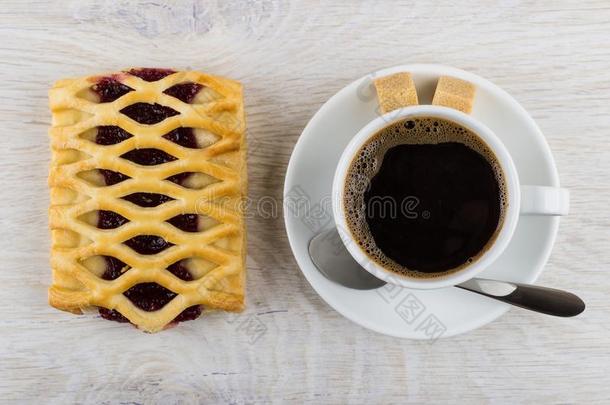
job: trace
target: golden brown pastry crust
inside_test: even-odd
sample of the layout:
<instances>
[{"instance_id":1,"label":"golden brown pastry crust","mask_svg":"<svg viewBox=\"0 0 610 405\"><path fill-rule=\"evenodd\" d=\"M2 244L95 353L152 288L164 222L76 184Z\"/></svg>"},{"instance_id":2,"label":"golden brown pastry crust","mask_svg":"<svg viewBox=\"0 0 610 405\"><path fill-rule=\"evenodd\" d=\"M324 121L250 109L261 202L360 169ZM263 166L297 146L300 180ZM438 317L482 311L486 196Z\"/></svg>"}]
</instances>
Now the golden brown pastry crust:
<instances>
[{"instance_id":1,"label":"golden brown pastry crust","mask_svg":"<svg viewBox=\"0 0 610 405\"><path fill-rule=\"evenodd\" d=\"M52 158L49 180L51 199L49 218L52 237L51 261L53 280L49 290L50 305L76 314L86 307L96 306L117 310L141 329L152 332L161 330L186 308L200 303L206 308L238 311L244 308L246 237L243 213L237 208L247 192L245 127L242 88L238 82L197 72L175 72L158 81L148 82L130 74L119 73L112 76L134 90L111 102L98 103L85 96L91 87L99 79L100 75L58 81L49 92L50 106L53 117L50 131ZM148 313L137 307L122 293L133 286L145 282L155 282L178 294L160 310ZM118 111L136 102L155 103L170 107L181 113L152 125L140 124ZM179 126L206 130L218 136L219 140L210 146L200 149L188 149L161 137ZM130 266L129 270L113 281L104 280L84 265L86 258L105 255L115 257ZM174 156L178 160L154 166L142 166L118 156L136 148L156 148ZM175 245L153 255L140 255L121 242L138 235L158 235ZM167 88L185 82L197 83L209 89L210 99L203 102L188 104L162 92ZM208 216L219 222L217 226L195 233L184 232L165 221L177 215L195 213ZM115 145L99 145L82 136L87 131L103 125L119 126L134 136ZM188 269L201 276L193 281L183 281L165 269L179 260L193 257L217 264L213 269ZM115 229L99 229L82 220L82 215L97 210L109 210L121 215L131 221ZM220 180L201 189L189 189L163 179L184 172L203 172ZM119 198L135 192L161 193L176 199L152 208L143 208ZM96 169L106 169L125 174L132 178L110 186L92 184L81 173ZM197 266L196 259L190 266Z\"/></svg>"}]
</instances>

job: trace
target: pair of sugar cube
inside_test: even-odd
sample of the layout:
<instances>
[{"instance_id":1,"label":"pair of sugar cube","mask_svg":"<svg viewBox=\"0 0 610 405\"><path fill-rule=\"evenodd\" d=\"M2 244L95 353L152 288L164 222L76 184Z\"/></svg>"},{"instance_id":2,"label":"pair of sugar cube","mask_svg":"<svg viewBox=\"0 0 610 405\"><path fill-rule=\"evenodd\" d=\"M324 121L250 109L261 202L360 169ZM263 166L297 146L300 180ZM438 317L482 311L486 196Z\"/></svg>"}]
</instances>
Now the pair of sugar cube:
<instances>
[{"instance_id":1,"label":"pair of sugar cube","mask_svg":"<svg viewBox=\"0 0 610 405\"><path fill-rule=\"evenodd\" d=\"M407 106L414 105L418 105L418 99L416 89L410 73L406 72L402 72L382 77L374 80L374 84L376 88L380 105L381 112L386 113ZM475 94L475 87L472 83L452 77L446 76L441 76L438 81L432 103L434 105L450 107L461 111L467 113L471 112Z\"/></svg>"}]
</instances>

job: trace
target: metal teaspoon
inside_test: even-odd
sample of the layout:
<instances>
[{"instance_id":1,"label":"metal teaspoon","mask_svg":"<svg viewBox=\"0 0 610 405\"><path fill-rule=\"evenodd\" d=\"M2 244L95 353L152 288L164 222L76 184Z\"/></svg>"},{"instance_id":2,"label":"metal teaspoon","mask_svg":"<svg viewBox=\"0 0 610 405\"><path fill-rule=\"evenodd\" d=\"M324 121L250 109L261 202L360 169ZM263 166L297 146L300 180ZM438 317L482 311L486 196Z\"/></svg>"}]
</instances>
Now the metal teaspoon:
<instances>
[{"instance_id":1,"label":"metal teaspoon","mask_svg":"<svg viewBox=\"0 0 610 405\"><path fill-rule=\"evenodd\" d=\"M555 316L570 317L580 314L585 308L585 303L577 296L569 292L556 289L512 282L477 278L473 278L456 286L456 287L516 306L533 311ZM332 281L349 288L363 290L376 289L387 283L377 278L361 267L346 249L335 227L313 237L309 244L309 254L314 264L325 277Z\"/></svg>"}]
</instances>

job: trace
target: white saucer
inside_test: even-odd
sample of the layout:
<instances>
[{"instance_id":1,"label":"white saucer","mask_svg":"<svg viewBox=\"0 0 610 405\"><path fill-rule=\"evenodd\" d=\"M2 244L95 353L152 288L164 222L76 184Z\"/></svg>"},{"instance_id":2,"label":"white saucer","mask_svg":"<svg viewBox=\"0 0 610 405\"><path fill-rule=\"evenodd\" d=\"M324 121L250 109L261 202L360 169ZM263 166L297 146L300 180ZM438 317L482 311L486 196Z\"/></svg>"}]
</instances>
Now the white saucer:
<instances>
[{"instance_id":1,"label":"white saucer","mask_svg":"<svg viewBox=\"0 0 610 405\"><path fill-rule=\"evenodd\" d=\"M288 166L284 189L284 216L289 241L296 259L305 277L320 296L333 308L352 321L377 332L398 337L418 339L433 339L464 333L489 323L507 311L511 306L452 287L436 290L414 290L388 285L377 290L361 291L345 288L326 279L315 267L308 254L308 242L318 232L334 225L330 203L332 179L341 153L353 135L376 116L378 106L371 78L403 71L411 72L418 91L420 104L430 104L437 79L441 75L450 75L473 83L478 87L472 115L492 129L502 140L510 152L519 173L521 184L559 186L558 174L549 148L542 133L530 116L510 95L492 83L478 76L458 69L437 65L405 65L379 71L355 81L338 92L323 105L306 126L295 147ZM537 279L549 257L557 233L559 217L521 217L513 239L505 252L481 277L531 283ZM294 206L296 200L301 206Z\"/></svg>"}]
</instances>

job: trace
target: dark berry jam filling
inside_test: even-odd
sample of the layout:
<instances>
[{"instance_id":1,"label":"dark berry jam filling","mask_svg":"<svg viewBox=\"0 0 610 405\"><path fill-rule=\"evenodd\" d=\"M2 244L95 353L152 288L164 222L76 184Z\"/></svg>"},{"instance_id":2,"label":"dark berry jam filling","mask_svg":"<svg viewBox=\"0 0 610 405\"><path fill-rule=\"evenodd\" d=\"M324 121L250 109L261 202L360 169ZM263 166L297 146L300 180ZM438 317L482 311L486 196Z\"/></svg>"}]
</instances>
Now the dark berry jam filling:
<instances>
[{"instance_id":1,"label":"dark berry jam filling","mask_svg":"<svg viewBox=\"0 0 610 405\"><path fill-rule=\"evenodd\" d=\"M167 267L167 270L171 272L174 275L182 280L187 281L192 281L193 279L192 275L190 273L186 267L182 264L182 260L181 260Z\"/></svg>"},{"instance_id":2,"label":"dark berry jam filling","mask_svg":"<svg viewBox=\"0 0 610 405\"><path fill-rule=\"evenodd\" d=\"M200 305L194 305L183 310L171 323L176 323L193 320L198 318L201 314L202 310ZM122 323L129 323L129 320L121 314L116 310L111 310L104 308L99 308L99 312L101 316L105 319Z\"/></svg>"},{"instance_id":3,"label":"dark berry jam filling","mask_svg":"<svg viewBox=\"0 0 610 405\"><path fill-rule=\"evenodd\" d=\"M152 193L136 192L138 193L133 193L126 196L122 197L122 199L132 202L132 203L141 207L155 207L169 201L175 200L168 196L161 194Z\"/></svg>"},{"instance_id":4,"label":"dark berry jam filling","mask_svg":"<svg viewBox=\"0 0 610 405\"><path fill-rule=\"evenodd\" d=\"M138 123L143 124L150 125L158 123L165 119L179 114L179 112L169 107L158 104L152 104L140 102L139 103L135 103L124 108L119 111Z\"/></svg>"},{"instance_id":5,"label":"dark berry jam filling","mask_svg":"<svg viewBox=\"0 0 610 405\"><path fill-rule=\"evenodd\" d=\"M105 280L115 280L123 274L122 270L126 268L126 264L120 260L114 257L110 256L104 256L106 264L106 269L101 278Z\"/></svg>"},{"instance_id":6,"label":"dark berry jam filling","mask_svg":"<svg viewBox=\"0 0 610 405\"><path fill-rule=\"evenodd\" d=\"M167 221L168 222L179 229L185 232L198 232L198 214L181 214L183 215L178 215L172 218Z\"/></svg>"},{"instance_id":7,"label":"dark berry jam filling","mask_svg":"<svg viewBox=\"0 0 610 405\"><path fill-rule=\"evenodd\" d=\"M98 169L104 178L105 184L109 186L112 185L119 183L128 179L130 179L130 177L119 172L117 172L105 169Z\"/></svg>"},{"instance_id":8,"label":"dark berry jam filling","mask_svg":"<svg viewBox=\"0 0 610 405\"><path fill-rule=\"evenodd\" d=\"M104 145L110 145L117 144L134 136L120 127L116 126L99 126L97 129L97 133L95 141L97 144Z\"/></svg>"},{"instance_id":9,"label":"dark berry jam filling","mask_svg":"<svg viewBox=\"0 0 610 405\"><path fill-rule=\"evenodd\" d=\"M134 90L130 87L123 84L119 81L112 77L101 77L92 87L91 85L91 90L97 94L99 98L99 103L104 103L111 102L130 92Z\"/></svg>"},{"instance_id":10,"label":"dark berry jam filling","mask_svg":"<svg viewBox=\"0 0 610 405\"><path fill-rule=\"evenodd\" d=\"M167 180L176 184L183 186L185 181L193 174L195 173L191 172L184 172L169 177L165 180Z\"/></svg>"},{"instance_id":11,"label":"dark berry jam filling","mask_svg":"<svg viewBox=\"0 0 610 405\"><path fill-rule=\"evenodd\" d=\"M171 291L155 283L143 283L133 286L123 294L139 308L146 311L154 311L163 307L177 295ZM106 256L106 270L102 276L103 280L113 280L124 274L120 271L126 267L125 263L113 257ZM181 322L195 319L201 315L201 308L198 304L185 309L172 322ZM179 278L186 281L192 281L192 276L180 261L168 266L167 270ZM104 308L99 308L100 315L105 319L125 323L130 321L116 310L111 310Z\"/></svg>"},{"instance_id":12,"label":"dark berry jam filling","mask_svg":"<svg viewBox=\"0 0 610 405\"><path fill-rule=\"evenodd\" d=\"M105 308L101 307L98 309L101 316L103 318L107 320L114 321L122 323L129 323L129 320L116 310L112 310Z\"/></svg>"},{"instance_id":13,"label":"dark berry jam filling","mask_svg":"<svg viewBox=\"0 0 610 405\"><path fill-rule=\"evenodd\" d=\"M157 68L134 68L126 72L132 75L136 76L148 82L152 82L160 80L165 77L171 74L175 73L175 71L171 69Z\"/></svg>"},{"instance_id":14,"label":"dark berry jam filling","mask_svg":"<svg viewBox=\"0 0 610 405\"><path fill-rule=\"evenodd\" d=\"M132 287L123 293L128 298L139 308L145 311L155 311L160 309L173 299L177 294L156 283L140 283Z\"/></svg>"},{"instance_id":15,"label":"dark berry jam filling","mask_svg":"<svg viewBox=\"0 0 610 405\"><path fill-rule=\"evenodd\" d=\"M139 254L150 255L158 253L174 245L159 236L153 235L139 235L125 241L124 243Z\"/></svg>"},{"instance_id":16,"label":"dark berry jam filling","mask_svg":"<svg viewBox=\"0 0 610 405\"><path fill-rule=\"evenodd\" d=\"M165 90L164 93L171 96L176 98L186 103L191 103L197 94L203 87L202 85L196 83L187 83L177 84Z\"/></svg>"},{"instance_id":17,"label":"dark berry jam filling","mask_svg":"<svg viewBox=\"0 0 610 405\"><path fill-rule=\"evenodd\" d=\"M188 148L198 148L196 138L193 132L192 128L180 127L162 136L167 139L181 146Z\"/></svg>"},{"instance_id":18,"label":"dark berry jam filling","mask_svg":"<svg viewBox=\"0 0 610 405\"><path fill-rule=\"evenodd\" d=\"M114 101L124 95L135 90L116 79L122 76L119 74L110 76L101 77L90 89L98 95L100 104ZM164 93L180 100L186 103L191 103L197 94L204 86L197 83L188 82L174 85L164 91ZM149 82L158 81L171 74L176 72L170 69L144 68L132 69L126 73L128 73Z\"/></svg>"},{"instance_id":19,"label":"dark berry jam filling","mask_svg":"<svg viewBox=\"0 0 610 405\"><path fill-rule=\"evenodd\" d=\"M174 317L173 323L177 323L196 319L201 315L202 311L202 307L199 305L196 305L189 307L184 310L175 318Z\"/></svg>"},{"instance_id":20,"label":"dark berry jam filling","mask_svg":"<svg viewBox=\"0 0 610 405\"><path fill-rule=\"evenodd\" d=\"M98 220L97 227L100 229L112 229L117 228L130 221L119 214L112 211L102 210L98 210Z\"/></svg>"},{"instance_id":21,"label":"dark berry jam filling","mask_svg":"<svg viewBox=\"0 0 610 405\"><path fill-rule=\"evenodd\" d=\"M135 149L125 153L120 157L131 161L138 164L148 166L157 165L169 162L176 160L176 158L162 150L157 149L153 148L145 148L141 149Z\"/></svg>"}]
</instances>

